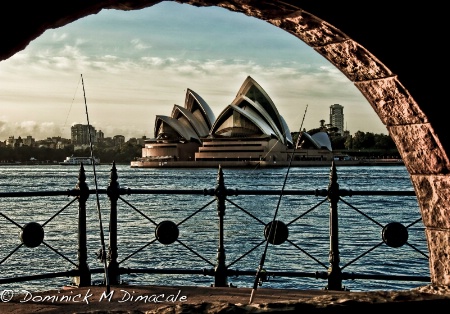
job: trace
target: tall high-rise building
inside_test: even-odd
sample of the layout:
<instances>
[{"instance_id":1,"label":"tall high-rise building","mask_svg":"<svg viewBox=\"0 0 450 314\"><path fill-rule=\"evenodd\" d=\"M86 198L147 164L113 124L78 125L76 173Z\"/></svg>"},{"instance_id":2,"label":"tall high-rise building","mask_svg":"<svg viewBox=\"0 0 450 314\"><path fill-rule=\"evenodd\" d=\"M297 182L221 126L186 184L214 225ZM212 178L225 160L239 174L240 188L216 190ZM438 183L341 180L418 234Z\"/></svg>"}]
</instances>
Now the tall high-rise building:
<instances>
[{"instance_id":1,"label":"tall high-rise building","mask_svg":"<svg viewBox=\"0 0 450 314\"><path fill-rule=\"evenodd\" d=\"M77 145L83 145L90 144L89 137L89 125L76 124L71 127L71 136L72 144ZM90 126L90 131L92 143L96 143L97 141L95 128L92 126Z\"/></svg>"},{"instance_id":2,"label":"tall high-rise building","mask_svg":"<svg viewBox=\"0 0 450 314\"><path fill-rule=\"evenodd\" d=\"M103 142L105 137L104 136L104 132L103 132L100 130L96 132L96 139L99 143Z\"/></svg>"},{"instance_id":3,"label":"tall high-rise building","mask_svg":"<svg viewBox=\"0 0 450 314\"><path fill-rule=\"evenodd\" d=\"M334 104L330 106L330 125L331 125L338 128L338 133L343 134L344 132L344 118L343 109L344 107L338 104Z\"/></svg>"}]
</instances>

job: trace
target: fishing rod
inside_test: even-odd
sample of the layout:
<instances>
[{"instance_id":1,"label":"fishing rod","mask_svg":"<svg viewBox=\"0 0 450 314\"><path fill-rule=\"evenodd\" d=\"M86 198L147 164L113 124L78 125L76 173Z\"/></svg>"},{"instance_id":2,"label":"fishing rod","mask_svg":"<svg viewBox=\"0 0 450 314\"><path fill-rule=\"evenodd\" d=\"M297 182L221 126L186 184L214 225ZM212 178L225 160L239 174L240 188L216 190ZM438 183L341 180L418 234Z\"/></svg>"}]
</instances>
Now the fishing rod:
<instances>
[{"instance_id":1,"label":"fishing rod","mask_svg":"<svg viewBox=\"0 0 450 314\"><path fill-rule=\"evenodd\" d=\"M90 152L93 169L96 197L96 201L98 216L100 232L100 237L102 250L102 254L106 254L106 249L105 245L101 214L97 179L95 165L95 161L93 153L93 146L91 136L91 126L89 120L88 110L87 105L85 92L84 81L81 73L81 79L82 83L85 106L86 115L88 127L88 131L90 148ZM106 289L108 294L110 292L110 288L108 271L106 258L102 258L104 265L105 281Z\"/></svg>"},{"instance_id":2,"label":"fishing rod","mask_svg":"<svg viewBox=\"0 0 450 314\"><path fill-rule=\"evenodd\" d=\"M274 214L272 222L270 226L266 241L265 247L258 267L250 297L249 304L253 303L254 295L256 292L261 274L263 270L265 260L268 248L269 240L268 238L272 236L272 229L276 223L276 219L280 205L283 194L289 173L294 156L296 148L299 142L301 130L302 130L303 124L307 112L308 104L306 107L302 121L300 127L298 137L293 149L291 156L286 174L284 180L278 201ZM273 236L275 239L276 230Z\"/></svg>"}]
</instances>

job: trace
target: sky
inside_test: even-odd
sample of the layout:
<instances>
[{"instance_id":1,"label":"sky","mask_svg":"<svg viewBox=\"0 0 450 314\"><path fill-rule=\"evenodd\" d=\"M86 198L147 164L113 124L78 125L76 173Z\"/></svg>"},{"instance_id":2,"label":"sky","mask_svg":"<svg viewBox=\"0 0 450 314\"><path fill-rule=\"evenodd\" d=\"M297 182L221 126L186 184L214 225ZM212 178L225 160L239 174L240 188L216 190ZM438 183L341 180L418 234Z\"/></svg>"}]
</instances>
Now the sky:
<instances>
[{"instance_id":1,"label":"sky","mask_svg":"<svg viewBox=\"0 0 450 314\"><path fill-rule=\"evenodd\" d=\"M170 116L175 103L183 107L187 88L196 92L208 103L216 117L232 102L245 79L250 75L267 92L292 132L319 127L321 119L329 123L329 107L335 103L344 106L344 126L352 134L358 131L388 134L387 130L360 91L331 63L293 35L264 21L216 7L197 7L170 1L160 3L148 8L132 11L103 10L97 14L85 17L63 27L47 31L9 59L0 62L0 141L12 136L16 138L31 135L37 140L55 136L70 138L70 127L75 123L90 124L108 136L122 135L128 138L154 137L154 124L156 115Z\"/></svg>"}]
</instances>

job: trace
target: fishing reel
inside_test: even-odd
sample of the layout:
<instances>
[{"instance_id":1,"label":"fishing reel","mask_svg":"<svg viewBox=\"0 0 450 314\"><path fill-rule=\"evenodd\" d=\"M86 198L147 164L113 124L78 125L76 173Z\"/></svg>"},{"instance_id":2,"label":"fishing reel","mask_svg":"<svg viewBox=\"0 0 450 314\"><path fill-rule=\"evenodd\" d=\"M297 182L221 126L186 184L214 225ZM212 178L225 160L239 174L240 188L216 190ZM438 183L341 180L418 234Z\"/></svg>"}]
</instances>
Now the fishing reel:
<instances>
[{"instance_id":1,"label":"fishing reel","mask_svg":"<svg viewBox=\"0 0 450 314\"><path fill-rule=\"evenodd\" d=\"M268 275L266 270L264 269L263 269L259 272L258 281L258 286L263 286L261 285L265 282L268 282L269 280L269 275Z\"/></svg>"}]
</instances>

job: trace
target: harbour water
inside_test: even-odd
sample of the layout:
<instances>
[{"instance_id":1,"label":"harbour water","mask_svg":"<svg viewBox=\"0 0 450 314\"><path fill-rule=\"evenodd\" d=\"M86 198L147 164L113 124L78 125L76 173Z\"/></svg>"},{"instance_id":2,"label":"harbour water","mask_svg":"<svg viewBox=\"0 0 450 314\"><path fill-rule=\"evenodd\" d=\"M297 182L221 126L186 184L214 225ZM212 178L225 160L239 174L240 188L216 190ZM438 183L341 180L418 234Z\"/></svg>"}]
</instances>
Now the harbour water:
<instances>
[{"instance_id":1,"label":"harbour water","mask_svg":"<svg viewBox=\"0 0 450 314\"><path fill-rule=\"evenodd\" d=\"M118 204L118 261L121 267L132 269L187 269L192 270L213 269L217 262L218 230L217 206L214 197L204 195L144 194L123 195ZM276 210L278 219L289 226L289 239L280 245L269 245L264 265L266 271L300 272L307 273L326 272L329 265L329 203L322 197L310 195L274 195L239 195L228 197L224 219L224 244L228 268L240 271L257 270L264 248L264 226L271 221ZM340 264L344 272L373 275L385 274L392 275L429 276L428 254L424 230L415 196L354 196L342 198L351 206L339 201L339 244ZM71 270L77 263L77 201L65 208L72 198L67 196L0 198L0 278L5 278ZM149 169L131 168L127 165L117 165L118 181L122 188L154 190L198 190L215 189L218 169L212 168L190 169ZM79 167L72 167L31 165L27 166L0 166L0 192L63 191L75 188L78 178ZM402 166L337 167L339 188L357 191L414 191L406 168ZM223 168L225 184L228 189L281 191L288 168L255 169ZM104 193L99 197L100 216L98 213L95 194L89 197L87 207L88 264L90 268L100 268L104 265L96 257L101 246L99 215L101 218L107 245L110 201ZM215 281L212 276L175 274L147 274L131 272L120 276L125 283L148 285L182 285L209 286ZM328 167L290 168L284 189L312 191L328 188L330 172ZM355 279L343 281L343 285L352 291L391 290L411 289L428 283L421 282ZM327 285L326 279L275 276L262 284L264 288L322 289ZM37 222L44 225L45 234L44 243L35 249L20 246L20 226L30 222ZM392 248L382 242L382 226L392 222L398 222L408 227L408 242L400 248ZM58 288L71 283L71 278L55 278L0 285L0 289L5 288L16 290L44 290ZM179 240L168 246L155 240L155 226L164 219L175 222L179 228ZM110 181L111 165L100 165L95 168L98 189L106 189ZM240 287L253 287L254 276L228 277L229 284ZM96 188L92 166L86 166L87 183L90 189ZM102 283L102 274L92 274L93 283Z\"/></svg>"}]
</instances>

